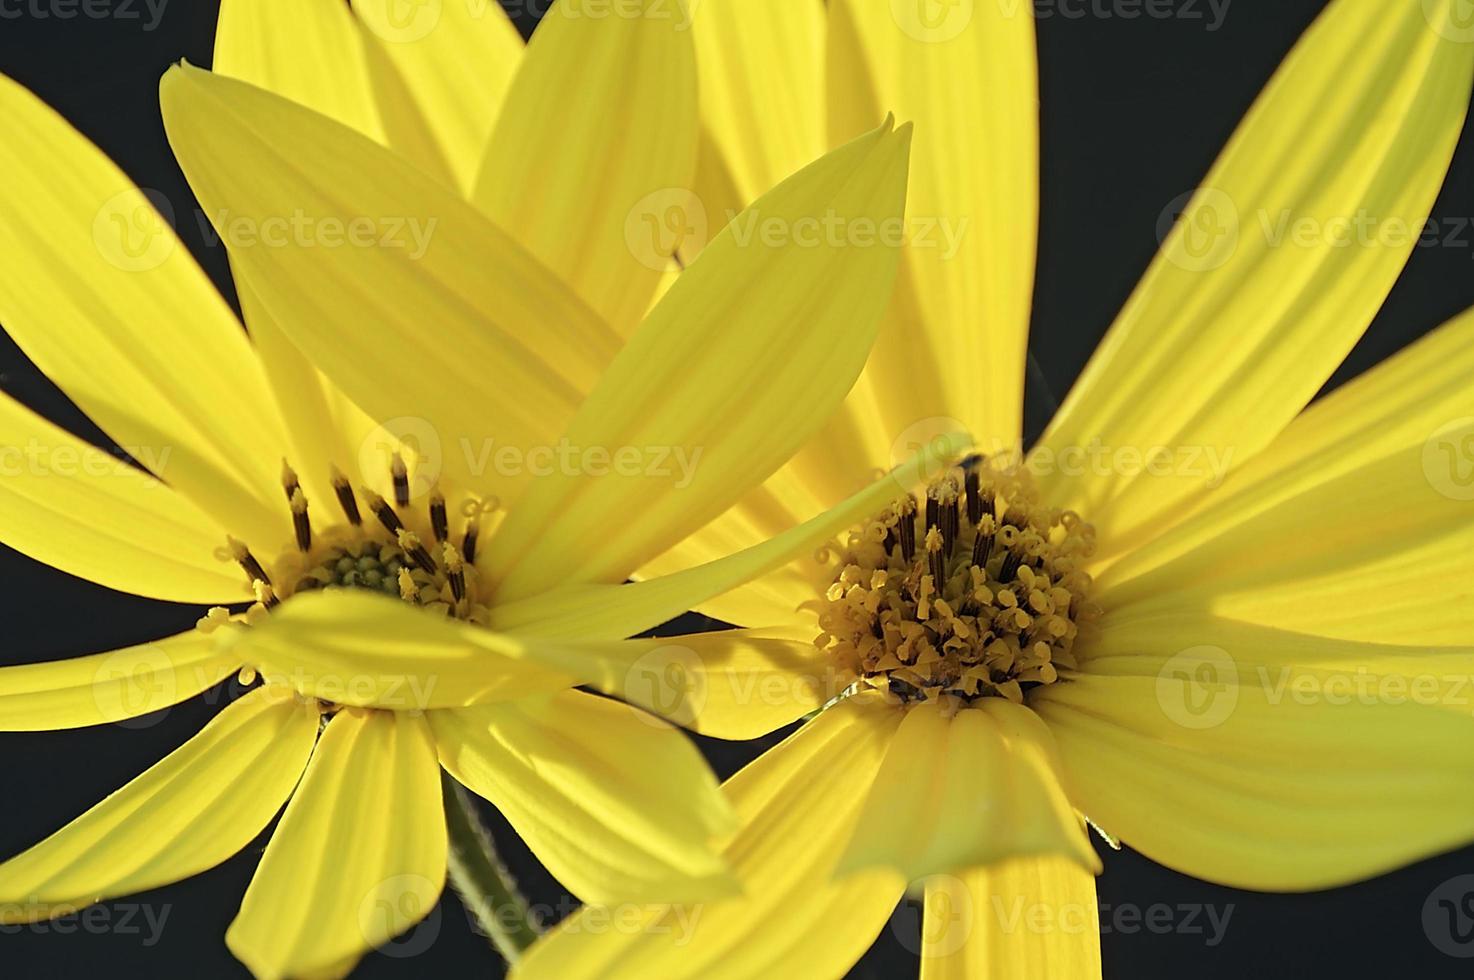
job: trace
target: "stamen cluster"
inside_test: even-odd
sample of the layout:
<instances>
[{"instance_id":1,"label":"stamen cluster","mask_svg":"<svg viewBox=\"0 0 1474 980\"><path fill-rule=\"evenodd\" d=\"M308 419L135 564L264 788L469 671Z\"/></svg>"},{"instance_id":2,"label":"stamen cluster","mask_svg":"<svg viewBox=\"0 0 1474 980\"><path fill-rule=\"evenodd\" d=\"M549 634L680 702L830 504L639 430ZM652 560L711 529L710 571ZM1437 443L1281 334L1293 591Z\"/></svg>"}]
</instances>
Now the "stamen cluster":
<instances>
[{"instance_id":1,"label":"stamen cluster","mask_svg":"<svg viewBox=\"0 0 1474 980\"><path fill-rule=\"evenodd\" d=\"M1088 600L1090 577L1080 568L1094 548L1094 529L1075 513L1042 507L1027 469L974 456L929 486L920 502L907 496L849 536L839 575L827 592L820 615L821 634L816 642L842 669L908 703L949 695L967 701L1000 696L1021 704L1028 689L1060 680L1060 670L1077 667L1071 651L1081 623L1098 614Z\"/></svg>"}]
</instances>

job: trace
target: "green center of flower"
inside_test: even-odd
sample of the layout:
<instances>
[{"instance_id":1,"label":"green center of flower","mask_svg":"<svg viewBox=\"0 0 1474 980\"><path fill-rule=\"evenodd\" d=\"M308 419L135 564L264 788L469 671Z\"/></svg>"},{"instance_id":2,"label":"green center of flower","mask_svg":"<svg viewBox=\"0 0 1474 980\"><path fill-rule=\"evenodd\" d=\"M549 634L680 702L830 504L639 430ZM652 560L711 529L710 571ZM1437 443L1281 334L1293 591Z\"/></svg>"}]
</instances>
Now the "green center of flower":
<instances>
[{"instance_id":1,"label":"green center of flower","mask_svg":"<svg viewBox=\"0 0 1474 980\"><path fill-rule=\"evenodd\" d=\"M849 536L839 575L823 598L818 641L840 668L908 703L948 696L970 701L983 697L1003 697L1021 704L1028 689L1060 681L1060 670L1076 667L1071 651L1081 623L1098 613L1088 600L1091 579L1080 567L1094 548L1094 529L1076 514L1042 507L1028 471L975 456L930 485L921 501L907 496Z\"/></svg>"}]
</instances>

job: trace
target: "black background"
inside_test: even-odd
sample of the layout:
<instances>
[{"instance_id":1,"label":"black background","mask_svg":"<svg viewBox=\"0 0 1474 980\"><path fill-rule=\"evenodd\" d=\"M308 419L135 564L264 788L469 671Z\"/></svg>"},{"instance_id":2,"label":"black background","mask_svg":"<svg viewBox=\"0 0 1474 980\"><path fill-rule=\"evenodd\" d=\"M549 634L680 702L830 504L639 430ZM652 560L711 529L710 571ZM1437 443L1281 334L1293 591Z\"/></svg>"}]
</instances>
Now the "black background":
<instances>
[{"instance_id":1,"label":"black background","mask_svg":"<svg viewBox=\"0 0 1474 980\"><path fill-rule=\"evenodd\" d=\"M1122 18L1103 0L1045 3L1038 3L1043 112L1043 222L1033 344L1047 383L1029 388L1029 427L1036 434L1047 418L1052 394L1066 391L1154 252L1158 217L1169 202L1196 184L1265 80L1324 3L1319 0L1233 0L1217 29L1205 0L1177 0L1171 19ZM1127 851L1103 854L1104 956L1107 977L1239 977L1245 975L1466 976L1471 963L1438 953L1421 926L1424 901L1441 883L1474 870L1474 849L1465 849L1354 887L1301 897L1248 894L1193 881ZM145 187L158 189L184 214L194 203L167 147L157 109L156 80L172 61L210 64L216 2L168 0L156 27L142 1L115 0L111 18L58 20L55 5L35 0L0 0L0 70L24 83L65 114ZM246 976L222 940L264 845L265 835L236 858L191 880L128 900L168 914L159 942L149 947L141 916L125 923L123 904L109 907L108 926L61 935L55 925L0 930L0 972L9 977L209 975ZM1 735L0 857L14 854L54 830L193 735L219 707L198 699L140 723L43 735ZM132 598L84 583L0 547L0 663L21 663L93 652L159 637L191 625L199 611ZM1446 233L1438 245L1419 248L1381 315L1332 384L1361 372L1474 302L1474 147L1467 131L1435 213ZM495 963L450 896L433 918L389 952L367 957L357 976L495 975ZM101 445L108 442L0 335L0 384L10 394ZM1226 934L1217 946L1186 930L1157 935L1115 914L1159 905L1233 907ZM915 911L902 908L853 977L914 976ZM557 902L558 886L524 854L512 850L511 859L536 901ZM727 775L776 738L740 746L704 742L721 774ZM218 282L226 283L224 251L206 247L194 222L180 222L182 235ZM530 32L539 1L520 5L519 24Z\"/></svg>"}]
</instances>

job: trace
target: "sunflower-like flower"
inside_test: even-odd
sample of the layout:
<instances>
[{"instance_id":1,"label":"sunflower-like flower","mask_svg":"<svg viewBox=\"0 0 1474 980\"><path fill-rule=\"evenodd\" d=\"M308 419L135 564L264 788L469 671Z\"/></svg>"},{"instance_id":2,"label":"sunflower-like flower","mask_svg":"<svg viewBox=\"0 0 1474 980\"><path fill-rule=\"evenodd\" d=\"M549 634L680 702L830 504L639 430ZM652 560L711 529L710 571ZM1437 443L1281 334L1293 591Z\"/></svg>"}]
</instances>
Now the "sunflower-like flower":
<instances>
[{"instance_id":1,"label":"sunflower-like flower","mask_svg":"<svg viewBox=\"0 0 1474 980\"><path fill-rule=\"evenodd\" d=\"M30 357L139 467L125 464L0 397L0 442L25 449L25 463L0 485L0 540L37 560L105 586L159 600L214 605L195 630L150 644L77 659L0 669L0 730L59 730L140 717L237 677L248 689L185 745L52 836L0 865L0 921L31 921L181 879L219 863L254 840L285 805L226 942L257 976L335 975L430 912L448 866L441 770L493 802L569 889L591 901L691 900L731 891L732 878L713 845L732 828L731 810L694 747L665 722L573 687L620 688L590 651L539 635L583 621L591 639L633 635L814 548L966 448L956 441L804 526L719 562L630 586L628 574L732 505L812 436L861 371L895 276L900 249L718 240L644 316L662 276L657 268L601 314L580 293L609 301L588 269L619 270L629 247L567 224L559 241L581 259L568 282L437 176L361 132L247 82L176 67L160 89L169 133L182 164L230 250L250 336L141 191L56 114L14 82L0 79L5 187L0 196L0 323ZM900 218L910 133L885 124L806 168L756 203L763 215L790 225L830 214L873 223ZM690 46L672 26L568 21L523 66L534 73L594 49L619 58L653 31ZM568 445L582 454L537 476L532 454ZM411 249L382 236L417 219L430 232ZM609 121L591 104L560 132ZM627 345L611 318L615 305L632 312ZM649 464L684 450L692 467Z\"/></svg>"},{"instance_id":2,"label":"sunflower-like flower","mask_svg":"<svg viewBox=\"0 0 1474 980\"><path fill-rule=\"evenodd\" d=\"M1474 314L1461 316L1369 373L1310 404L1383 304L1428 217L1467 113L1474 48L1448 3L1332 2L1288 57L1237 131L1037 446L1018 453L1037 213L1036 78L1030 4L930 5L937 18L919 21L909 3L706 0L696 16L706 147L698 196L738 205L794 166L882 105L917 123L908 205L911 236L890 319L843 416L763 489L647 573L739 547L843 494L946 418L966 422L989 452L935 475L925 493L892 501L826 550L702 608L750 629L685 637L682 660L701 684L667 690L706 734L750 739L817 710L819 714L725 785L744 826L726 849L746 893L677 919L663 911L638 933L598 934L575 915L514 970L519 978L841 976L872 942L909 886L924 893L923 977L1100 976L1092 851L1082 817L1168 867L1227 885L1274 891L1314 890L1361 879L1474 840L1473 722L1461 684L1474 668L1474 525L1465 470L1474 432ZM953 249L921 236L947 222L971 222ZM1009 917L1022 901L1051 915L1043 930ZM803 99L828 64L826 105ZM1284 221L1313 233L1275 238Z\"/></svg>"}]
</instances>

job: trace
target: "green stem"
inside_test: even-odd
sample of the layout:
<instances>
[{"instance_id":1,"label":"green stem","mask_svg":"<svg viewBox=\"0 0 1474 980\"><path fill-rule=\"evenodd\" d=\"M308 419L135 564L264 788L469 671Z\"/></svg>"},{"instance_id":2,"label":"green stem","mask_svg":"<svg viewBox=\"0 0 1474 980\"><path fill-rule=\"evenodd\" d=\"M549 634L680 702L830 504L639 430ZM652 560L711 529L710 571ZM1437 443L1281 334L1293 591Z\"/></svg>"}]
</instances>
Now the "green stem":
<instances>
[{"instance_id":1,"label":"green stem","mask_svg":"<svg viewBox=\"0 0 1474 980\"><path fill-rule=\"evenodd\" d=\"M515 963L539 935L526 900L522 897L510 872L499 858L492 840L477 814L473 795L447 773L442 772L443 792L449 842L449 877L464 905L474 916L491 943L508 963Z\"/></svg>"}]
</instances>

